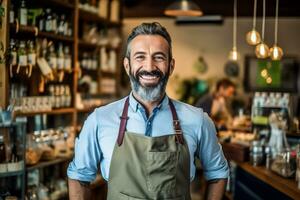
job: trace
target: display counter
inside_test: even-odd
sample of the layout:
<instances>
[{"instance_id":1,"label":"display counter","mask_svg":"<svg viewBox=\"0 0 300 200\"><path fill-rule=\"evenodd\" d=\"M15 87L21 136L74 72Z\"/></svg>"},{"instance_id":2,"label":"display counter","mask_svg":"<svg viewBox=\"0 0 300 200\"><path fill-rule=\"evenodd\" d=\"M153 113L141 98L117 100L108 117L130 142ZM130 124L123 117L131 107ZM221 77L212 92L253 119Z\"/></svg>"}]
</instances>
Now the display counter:
<instances>
[{"instance_id":1,"label":"display counter","mask_svg":"<svg viewBox=\"0 0 300 200\"><path fill-rule=\"evenodd\" d=\"M235 184L238 188L235 189L234 199L239 199L240 194L239 187L251 194L251 190L253 189L254 195L252 199L266 199L264 198L273 199L300 199L300 189L297 188L297 184L294 178L290 179L282 177L269 170L262 166L253 167L248 161L243 163L238 163L237 168L236 180L236 184ZM244 178L248 180L240 180Z\"/></svg>"}]
</instances>

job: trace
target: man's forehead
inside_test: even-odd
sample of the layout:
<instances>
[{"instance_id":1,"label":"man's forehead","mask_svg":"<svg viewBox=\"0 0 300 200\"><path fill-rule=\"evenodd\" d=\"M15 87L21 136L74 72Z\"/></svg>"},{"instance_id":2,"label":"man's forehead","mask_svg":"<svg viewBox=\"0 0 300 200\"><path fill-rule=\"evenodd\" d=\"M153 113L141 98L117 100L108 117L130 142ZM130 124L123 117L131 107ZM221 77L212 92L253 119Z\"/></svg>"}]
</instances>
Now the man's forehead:
<instances>
[{"instance_id":1,"label":"man's forehead","mask_svg":"<svg viewBox=\"0 0 300 200\"><path fill-rule=\"evenodd\" d=\"M163 37L159 35L139 35L135 37L130 43L131 50L134 50L135 47L140 48L148 46L151 46L159 48L167 48L168 51L169 45L166 39Z\"/></svg>"}]
</instances>

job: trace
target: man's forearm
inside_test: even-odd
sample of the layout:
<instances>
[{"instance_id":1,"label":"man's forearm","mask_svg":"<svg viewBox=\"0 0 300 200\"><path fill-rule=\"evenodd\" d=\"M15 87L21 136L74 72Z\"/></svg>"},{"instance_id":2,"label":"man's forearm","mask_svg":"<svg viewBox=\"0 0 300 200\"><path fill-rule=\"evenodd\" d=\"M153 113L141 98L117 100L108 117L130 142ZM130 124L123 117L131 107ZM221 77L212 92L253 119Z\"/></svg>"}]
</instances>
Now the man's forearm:
<instances>
[{"instance_id":1,"label":"man's forearm","mask_svg":"<svg viewBox=\"0 0 300 200\"><path fill-rule=\"evenodd\" d=\"M86 200L91 199L91 189L90 191L89 185L81 184L78 180L68 179L69 193L69 199L72 200Z\"/></svg>"},{"instance_id":2,"label":"man's forearm","mask_svg":"<svg viewBox=\"0 0 300 200\"><path fill-rule=\"evenodd\" d=\"M208 184L206 195L206 200L221 200L224 194L227 181L227 179L217 179L215 180L209 181Z\"/></svg>"}]
</instances>

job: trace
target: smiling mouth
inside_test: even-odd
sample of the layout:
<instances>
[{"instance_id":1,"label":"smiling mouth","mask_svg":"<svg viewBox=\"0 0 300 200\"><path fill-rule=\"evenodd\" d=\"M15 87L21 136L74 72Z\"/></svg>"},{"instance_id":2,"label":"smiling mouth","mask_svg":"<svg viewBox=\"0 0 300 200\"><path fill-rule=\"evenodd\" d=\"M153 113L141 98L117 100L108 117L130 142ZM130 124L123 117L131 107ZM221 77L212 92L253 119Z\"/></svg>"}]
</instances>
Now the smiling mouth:
<instances>
[{"instance_id":1,"label":"smiling mouth","mask_svg":"<svg viewBox=\"0 0 300 200\"><path fill-rule=\"evenodd\" d=\"M159 75L145 74L141 74L143 75L139 75L139 79L140 83L146 86L153 86L157 84L160 78L160 76Z\"/></svg>"}]
</instances>

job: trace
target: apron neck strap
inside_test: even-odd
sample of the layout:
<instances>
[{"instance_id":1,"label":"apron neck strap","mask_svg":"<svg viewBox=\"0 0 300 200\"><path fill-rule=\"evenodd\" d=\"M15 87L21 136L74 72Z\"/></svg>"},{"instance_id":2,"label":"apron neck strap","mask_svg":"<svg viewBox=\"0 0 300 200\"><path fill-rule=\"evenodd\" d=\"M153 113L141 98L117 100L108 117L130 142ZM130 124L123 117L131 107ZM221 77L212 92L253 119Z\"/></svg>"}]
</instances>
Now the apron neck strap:
<instances>
[{"instance_id":1,"label":"apron neck strap","mask_svg":"<svg viewBox=\"0 0 300 200\"><path fill-rule=\"evenodd\" d=\"M175 131L175 136L176 142L178 142L182 144L184 143L182 132L182 130L180 124L175 107L171 99L169 99L169 106L172 114L174 131ZM117 140L118 145L121 146L124 136L126 128L126 125L129 118L128 117L129 98L128 96L125 102L123 110L121 118L120 116L121 121L120 123L119 132Z\"/></svg>"},{"instance_id":2,"label":"apron neck strap","mask_svg":"<svg viewBox=\"0 0 300 200\"><path fill-rule=\"evenodd\" d=\"M121 120L120 124L118 137L117 142L120 147L123 141L124 136L126 128L126 126L128 119L128 112L129 102L129 98L128 96L125 102L123 110L122 115L120 118Z\"/></svg>"},{"instance_id":3,"label":"apron neck strap","mask_svg":"<svg viewBox=\"0 0 300 200\"><path fill-rule=\"evenodd\" d=\"M182 131L180 124L180 121L179 121L175 107L171 99L169 99L169 104L172 115L173 121L173 125L175 133L176 141L182 144L184 143Z\"/></svg>"}]
</instances>

